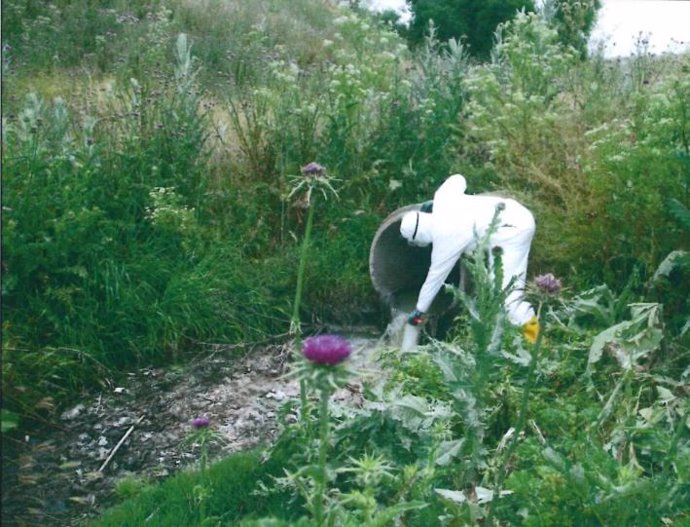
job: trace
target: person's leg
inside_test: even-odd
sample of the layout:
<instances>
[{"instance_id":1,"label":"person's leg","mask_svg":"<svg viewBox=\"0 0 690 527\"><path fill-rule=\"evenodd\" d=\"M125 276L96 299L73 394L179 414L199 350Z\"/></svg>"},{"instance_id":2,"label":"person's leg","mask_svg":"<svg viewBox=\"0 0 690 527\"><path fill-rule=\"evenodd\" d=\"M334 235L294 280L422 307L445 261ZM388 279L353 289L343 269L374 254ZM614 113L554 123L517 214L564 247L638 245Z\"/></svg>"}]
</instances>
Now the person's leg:
<instances>
[{"instance_id":1,"label":"person's leg","mask_svg":"<svg viewBox=\"0 0 690 527\"><path fill-rule=\"evenodd\" d=\"M530 247L534 234L534 225L529 225L522 229L514 227L500 229L491 240L492 249L500 246L503 269L503 281L502 286L507 287L513 281L512 289L506 300L506 307L512 323L523 324L534 315L534 311L530 305L523 300L526 280Z\"/></svg>"}]
</instances>

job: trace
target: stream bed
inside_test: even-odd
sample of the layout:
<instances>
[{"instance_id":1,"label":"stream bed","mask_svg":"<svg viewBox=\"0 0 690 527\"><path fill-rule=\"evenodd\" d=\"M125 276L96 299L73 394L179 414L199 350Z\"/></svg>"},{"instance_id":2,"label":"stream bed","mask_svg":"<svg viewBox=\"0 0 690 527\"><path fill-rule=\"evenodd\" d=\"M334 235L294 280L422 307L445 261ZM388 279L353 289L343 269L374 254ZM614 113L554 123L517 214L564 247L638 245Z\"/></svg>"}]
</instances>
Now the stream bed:
<instances>
[{"instance_id":1,"label":"stream bed","mask_svg":"<svg viewBox=\"0 0 690 527\"><path fill-rule=\"evenodd\" d=\"M133 476L149 482L159 481L198 463L199 450L184 440L191 430L191 419L205 415L221 438L210 445L209 458L214 459L270 442L279 431L278 411L286 402L299 399L299 381L284 374L289 370L291 342L251 347L244 355L221 346L183 367L147 368L129 373L123 382L83 396L82 400L62 412L56 426L36 437L28 435L15 441L12 461L3 469L2 525L76 527L97 516L105 509L120 501L115 491L118 481ZM353 346L352 368L370 373L376 367L374 354L384 339L376 328L358 328L345 333ZM360 377L335 394L334 398L348 405L362 399Z\"/></svg>"}]
</instances>

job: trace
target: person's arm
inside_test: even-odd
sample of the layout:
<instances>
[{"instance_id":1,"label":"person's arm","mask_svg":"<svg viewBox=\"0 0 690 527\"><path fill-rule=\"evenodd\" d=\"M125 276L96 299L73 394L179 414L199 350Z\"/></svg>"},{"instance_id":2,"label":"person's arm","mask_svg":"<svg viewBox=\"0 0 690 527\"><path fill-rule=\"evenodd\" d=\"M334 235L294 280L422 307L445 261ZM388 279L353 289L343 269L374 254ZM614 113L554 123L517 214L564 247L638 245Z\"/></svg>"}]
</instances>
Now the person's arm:
<instances>
[{"instance_id":1,"label":"person's arm","mask_svg":"<svg viewBox=\"0 0 690 527\"><path fill-rule=\"evenodd\" d=\"M427 312L451 271L461 256L469 241L463 242L462 241L451 246L446 242L434 243L432 250L431 263L426 279L420 290L416 306L416 310L421 313Z\"/></svg>"},{"instance_id":2,"label":"person's arm","mask_svg":"<svg viewBox=\"0 0 690 527\"><path fill-rule=\"evenodd\" d=\"M472 240L472 233L465 233L461 236L444 236L445 229L439 231L438 226L435 231L442 236L436 236L432 243L431 263L427 276L419 294L415 312L410 315L408 322L414 326L423 323L424 315L428 310L463 251ZM432 202L434 216L445 223L444 227L451 225L457 225L457 209L466 189L466 180L461 174L455 174L446 179L435 193Z\"/></svg>"}]
</instances>

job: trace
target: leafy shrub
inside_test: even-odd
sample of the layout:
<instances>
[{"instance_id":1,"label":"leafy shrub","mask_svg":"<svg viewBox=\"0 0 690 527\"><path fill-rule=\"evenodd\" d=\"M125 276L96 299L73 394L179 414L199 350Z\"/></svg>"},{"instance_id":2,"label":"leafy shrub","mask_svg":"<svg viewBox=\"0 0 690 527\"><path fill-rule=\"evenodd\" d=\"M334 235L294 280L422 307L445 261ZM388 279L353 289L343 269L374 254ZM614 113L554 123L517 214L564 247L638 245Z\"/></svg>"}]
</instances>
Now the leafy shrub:
<instances>
[{"instance_id":1,"label":"leafy shrub","mask_svg":"<svg viewBox=\"0 0 690 527\"><path fill-rule=\"evenodd\" d=\"M664 202L671 196L684 194L687 183L684 161L687 148L681 139L688 124L683 105L687 106L683 72L688 57L671 57L652 64L644 54L616 67L598 57L582 63L572 49L562 47L555 31L536 15L521 14L501 29L491 63L477 66L464 78L468 96L465 142L461 154L466 159L480 189L500 187L523 197L535 211L539 223L534 252L535 267L550 266L562 274L576 269L586 286L604 280L620 290L637 267L647 277L664 256L679 245L684 236L672 223ZM655 233L663 231L669 234L660 245ZM665 80L653 82L658 75Z\"/></svg>"},{"instance_id":2,"label":"leafy shrub","mask_svg":"<svg viewBox=\"0 0 690 527\"><path fill-rule=\"evenodd\" d=\"M534 11L534 2L526 0L513 0L500 2L490 1L480 2L473 0L441 0L433 2L422 0L411 0L410 5L413 16L407 35L411 43L417 45L421 43L429 25L433 24L438 27L439 35L444 42L451 39L466 39L470 53L475 57L484 59L489 57L493 43L492 37L497 26L515 16L516 12L523 10Z\"/></svg>"},{"instance_id":3,"label":"leafy shrub","mask_svg":"<svg viewBox=\"0 0 690 527\"><path fill-rule=\"evenodd\" d=\"M325 4L306 1L296 1L284 4L279 2L262 1L250 5L234 1L222 2L207 0L201 3L184 0L176 0L171 3L175 29L188 33L194 42L195 54L204 65L204 69L201 73L204 84L215 92L223 93L229 84L236 90L245 91L262 84L265 74L271 62L278 60L293 61L301 68L307 68L319 59L318 52L324 39L329 39L334 31L331 22L333 18L332 9Z\"/></svg>"},{"instance_id":4,"label":"leafy shrub","mask_svg":"<svg viewBox=\"0 0 690 527\"><path fill-rule=\"evenodd\" d=\"M271 308L270 290L246 285L262 281L244 263L241 239L232 238L230 243L218 244L205 225L206 159L206 121L200 112L188 42L182 37L178 38L174 83L157 87L151 80L141 84L133 80L111 99L118 118L97 120L87 115L79 127L60 98L49 105L31 93L17 119L4 128L4 202L3 279L4 343L12 349L3 373L3 387L9 400L21 399L32 386L38 399L51 382L65 389L97 381L106 367L123 367L176 355L197 340L255 338L272 328L285 310L279 299ZM44 367L39 371L31 367L38 356ZM86 357L102 366L95 370ZM252 324L247 321L247 313L252 312Z\"/></svg>"},{"instance_id":5,"label":"leafy shrub","mask_svg":"<svg viewBox=\"0 0 690 527\"><path fill-rule=\"evenodd\" d=\"M687 117L681 107L687 107L690 96L687 83L672 72L662 83L644 84L630 94L630 113L628 118L614 120L589 134L592 154L588 169L593 198L601 206L595 228L590 233L590 240L600 246L602 261L618 261L621 273L630 273L630 266L621 261L621 256L635 254L637 262L649 274L662 259L682 241L683 233L674 223L668 211L667 203L668 197L682 195L688 184L683 157L688 146L683 144L681 139L688 126ZM663 243L650 242L658 239L656 232L666 232ZM681 72L684 64L675 64Z\"/></svg>"}]
</instances>

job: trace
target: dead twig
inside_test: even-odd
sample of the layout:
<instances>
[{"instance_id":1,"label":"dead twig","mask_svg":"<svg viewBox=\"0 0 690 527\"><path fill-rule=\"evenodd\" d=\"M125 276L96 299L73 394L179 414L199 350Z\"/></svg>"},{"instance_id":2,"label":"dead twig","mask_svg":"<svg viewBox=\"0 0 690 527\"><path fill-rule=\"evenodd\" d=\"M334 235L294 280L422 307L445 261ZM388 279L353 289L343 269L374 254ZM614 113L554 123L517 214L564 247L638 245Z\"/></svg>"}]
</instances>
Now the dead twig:
<instances>
[{"instance_id":1,"label":"dead twig","mask_svg":"<svg viewBox=\"0 0 690 527\"><path fill-rule=\"evenodd\" d=\"M98 470L98 472L102 472L107 466L110 462L119 449L129 436L137 425L144 419L145 415L142 415L126 432L116 445L112 450L106 459Z\"/></svg>"},{"instance_id":2,"label":"dead twig","mask_svg":"<svg viewBox=\"0 0 690 527\"><path fill-rule=\"evenodd\" d=\"M198 340L185 336L188 340L196 345L204 346L211 349L211 353L207 355L204 352L204 357L200 362L206 361L211 359L218 353L233 351L239 349L248 349L244 356L246 357L251 351L253 349L258 346L271 344L287 340L293 335L289 332L271 336L267 338L255 341L232 344L225 344L211 343Z\"/></svg>"}]
</instances>

